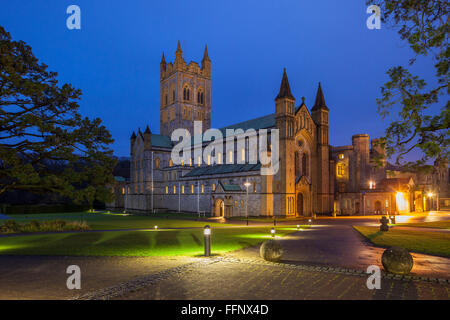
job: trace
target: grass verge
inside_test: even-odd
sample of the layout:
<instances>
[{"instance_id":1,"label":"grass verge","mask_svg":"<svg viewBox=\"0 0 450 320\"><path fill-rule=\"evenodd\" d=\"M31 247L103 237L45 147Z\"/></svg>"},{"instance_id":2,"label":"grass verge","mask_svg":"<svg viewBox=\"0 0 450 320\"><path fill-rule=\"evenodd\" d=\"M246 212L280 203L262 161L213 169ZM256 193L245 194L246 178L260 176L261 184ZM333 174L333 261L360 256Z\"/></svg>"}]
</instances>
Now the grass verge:
<instances>
[{"instance_id":1,"label":"grass verge","mask_svg":"<svg viewBox=\"0 0 450 320\"><path fill-rule=\"evenodd\" d=\"M412 227L431 228L446 229L450 229L450 221L434 221L432 222L412 223L400 223L395 225L401 227L403 226L408 227Z\"/></svg>"},{"instance_id":2,"label":"grass verge","mask_svg":"<svg viewBox=\"0 0 450 320\"><path fill-rule=\"evenodd\" d=\"M6 237L0 238L0 254L7 255L56 255L79 256L171 256L175 255L194 256L203 254L203 229L180 229L176 230L123 231L62 234L52 234ZM212 251L215 255L255 245L271 238L269 228L250 227L252 228L225 228L212 230ZM281 227L276 229L278 237L297 231L292 227Z\"/></svg>"},{"instance_id":3,"label":"grass verge","mask_svg":"<svg viewBox=\"0 0 450 320\"><path fill-rule=\"evenodd\" d=\"M354 226L352 227L354 228L376 246L385 247L397 246L402 247L410 251L435 255L450 257L450 234L435 232L412 231L408 230L391 229L387 232L381 232L378 227Z\"/></svg>"}]
</instances>

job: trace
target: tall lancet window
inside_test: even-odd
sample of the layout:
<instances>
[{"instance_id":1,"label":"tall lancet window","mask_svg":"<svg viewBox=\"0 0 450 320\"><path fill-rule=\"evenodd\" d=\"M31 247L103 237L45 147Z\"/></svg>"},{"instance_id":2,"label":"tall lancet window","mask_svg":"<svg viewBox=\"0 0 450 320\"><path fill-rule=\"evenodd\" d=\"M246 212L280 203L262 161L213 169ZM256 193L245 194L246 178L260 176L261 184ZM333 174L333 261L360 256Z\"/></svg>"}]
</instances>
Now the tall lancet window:
<instances>
[{"instance_id":1,"label":"tall lancet window","mask_svg":"<svg viewBox=\"0 0 450 320\"><path fill-rule=\"evenodd\" d=\"M303 175L308 176L308 157L307 153L303 153L302 160L302 171Z\"/></svg>"}]
</instances>

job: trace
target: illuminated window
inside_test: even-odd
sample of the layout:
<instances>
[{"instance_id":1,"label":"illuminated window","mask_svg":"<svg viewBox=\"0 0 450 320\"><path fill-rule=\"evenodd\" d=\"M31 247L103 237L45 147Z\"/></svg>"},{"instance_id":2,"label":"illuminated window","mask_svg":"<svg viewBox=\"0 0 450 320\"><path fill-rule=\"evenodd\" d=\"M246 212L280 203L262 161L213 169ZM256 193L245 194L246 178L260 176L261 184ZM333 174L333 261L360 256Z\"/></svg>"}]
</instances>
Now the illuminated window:
<instances>
[{"instance_id":1,"label":"illuminated window","mask_svg":"<svg viewBox=\"0 0 450 320\"><path fill-rule=\"evenodd\" d=\"M217 155L217 163L220 164L222 163L222 155L223 154L219 153Z\"/></svg>"},{"instance_id":2,"label":"illuminated window","mask_svg":"<svg viewBox=\"0 0 450 320\"><path fill-rule=\"evenodd\" d=\"M189 166L192 166L192 158L190 158L189 161Z\"/></svg>"},{"instance_id":3,"label":"illuminated window","mask_svg":"<svg viewBox=\"0 0 450 320\"><path fill-rule=\"evenodd\" d=\"M235 205L236 209L238 206L238 202L239 201L235 200Z\"/></svg>"},{"instance_id":4,"label":"illuminated window","mask_svg":"<svg viewBox=\"0 0 450 320\"><path fill-rule=\"evenodd\" d=\"M233 152L231 149L228 154L228 161L229 163L233 163Z\"/></svg>"},{"instance_id":5,"label":"illuminated window","mask_svg":"<svg viewBox=\"0 0 450 320\"><path fill-rule=\"evenodd\" d=\"M165 189L166 194L168 194L168 186L165 187L166 191Z\"/></svg>"},{"instance_id":6,"label":"illuminated window","mask_svg":"<svg viewBox=\"0 0 450 320\"><path fill-rule=\"evenodd\" d=\"M339 154L338 158L340 159L344 159L344 154Z\"/></svg>"},{"instance_id":7,"label":"illuminated window","mask_svg":"<svg viewBox=\"0 0 450 320\"><path fill-rule=\"evenodd\" d=\"M185 192L185 187L183 184L181 187L181 193L184 194Z\"/></svg>"},{"instance_id":8,"label":"illuminated window","mask_svg":"<svg viewBox=\"0 0 450 320\"><path fill-rule=\"evenodd\" d=\"M241 208L245 207L244 206L244 202L245 201L241 200Z\"/></svg>"},{"instance_id":9,"label":"illuminated window","mask_svg":"<svg viewBox=\"0 0 450 320\"><path fill-rule=\"evenodd\" d=\"M184 166L184 160L182 158L181 162L181 166Z\"/></svg>"},{"instance_id":10,"label":"illuminated window","mask_svg":"<svg viewBox=\"0 0 450 320\"><path fill-rule=\"evenodd\" d=\"M216 186L213 182L212 187L212 191L215 191L216 187Z\"/></svg>"},{"instance_id":11,"label":"illuminated window","mask_svg":"<svg viewBox=\"0 0 450 320\"><path fill-rule=\"evenodd\" d=\"M191 192L193 195L194 191L194 186L192 183L191 188Z\"/></svg>"},{"instance_id":12,"label":"illuminated window","mask_svg":"<svg viewBox=\"0 0 450 320\"><path fill-rule=\"evenodd\" d=\"M389 206L389 202L386 198L385 203L385 207L388 208Z\"/></svg>"},{"instance_id":13,"label":"illuminated window","mask_svg":"<svg viewBox=\"0 0 450 320\"><path fill-rule=\"evenodd\" d=\"M253 182L253 192L256 193L257 191L257 187L256 182Z\"/></svg>"},{"instance_id":14,"label":"illuminated window","mask_svg":"<svg viewBox=\"0 0 450 320\"><path fill-rule=\"evenodd\" d=\"M199 167L200 165L201 167L201 156L198 156L197 162Z\"/></svg>"},{"instance_id":15,"label":"illuminated window","mask_svg":"<svg viewBox=\"0 0 450 320\"><path fill-rule=\"evenodd\" d=\"M173 193L176 194L176 187L174 184L173 189Z\"/></svg>"},{"instance_id":16,"label":"illuminated window","mask_svg":"<svg viewBox=\"0 0 450 320\"><path fill-rule=\"evenodd\" d=\"M158 169L159 169L160 165L160 160L161 159L157 158L155 160L155 168Z\"/></svg>"},{"instance_id":17,"label":"illuminated window","mask_svg":"<svg viewBox=\"0 0 450 320\"><path fill-rule=\"evenodd\" d=\"M125 194L125 188L122 188L122 194Z\"/></svg>"},{"instance_id":18,"label":"illuminated window","mask_svg":"<svg viewBox=\"0 0 450 320\"><path fill-rule=\"evenodd\" d=\"M343 164L338 164L337 169L337 175L340 176L344 176L345 174L345 165Z\"/></svg>"},{"instance_id":19,"label":"illuminated window","mask_svg":"<svg viewBox=\"0 0 450 320\"><path fill-rule=\"evenodd\" d=\"M201 193L204 193L204 186L202 183L201 188Z\"/></svg>"},{"instance_id":20,"label":"illuminated window","mask_svg":"<svg viewBox=\"0 0 450 320\"><path fill-rule=\"evenodd\" d=\"M211 165L211 155L208 155L207 160L207 164L210 165Z\"/></svg>"},{"instance_id":21,"label":"illuminated window","mask_svg":"<svg viewBox=\"0 0 450 320\"><path fill-rule=\"evenodd\" d=\"M172 167L173 166L173 162L171 158L169 161L169 167Z\"/></svg>"},{"instance_id":22,"label":"illuminated window","mask_svg":"<svg viewBox=\"0 0 450 320\"><path fill-rule=\"evenodd\" d=\"M241 150L241 161L244 162L245 162L245 150L243 147Z\"/></svg>"}]
</instances>

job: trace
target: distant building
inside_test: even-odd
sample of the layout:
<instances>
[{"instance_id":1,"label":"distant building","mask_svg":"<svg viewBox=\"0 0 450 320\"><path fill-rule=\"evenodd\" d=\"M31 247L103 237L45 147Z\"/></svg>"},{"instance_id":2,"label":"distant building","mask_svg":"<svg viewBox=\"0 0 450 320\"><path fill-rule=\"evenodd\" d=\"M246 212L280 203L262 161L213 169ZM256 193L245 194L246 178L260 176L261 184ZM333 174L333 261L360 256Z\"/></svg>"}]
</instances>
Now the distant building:
<instances>
[{"instance_id":1,"label":"distant building","mask_svg":"<svg viewBox=\"0 0 450 320\"><path fill-rule=\"evenodd\" d=\"M431 209L427 196L430 192L448 194L448 165L438 172L441 190L437 191L435 179L428 186L419 175L394 172L395 180L388 176L389 169L394 169L389 163L383 162L381 166L376 166L374 159L384 153L373 139L370 147L368 134L353 135L351 146L334 147L329 145L329 113L320 82L313 107L309 110L303 97L300 105L296 106L285 69L282 79L279 93L275 99L274 113L219 129L225 133L225 129L279 129L280 170L274 175L261 175L261 164L249 164L249 139L243 148L236 147L215 156L217 163L209 162L198 165L198 159L190 158L180 165L174 165L171 159L173 145L170 136L176 128L185 128L193 135L194 121L203 121L203 132L211 127L211 63L206 46L201 66L194 62L187 64L183 58L179 42L174 63L166 63L164 53L160 65L160 134L153 134L149 127L132 134L130 140L131 167L130 180L123 192L116 192L116 196L123 197L123 207L112 203L110 207L142 212L163 211L203 212L207 215L229 217L246 215L248 190L248 214L262 216L309 216L313 214L324 215L335 213L347 215L419 211Z\"/></svg>"}]
</instances>

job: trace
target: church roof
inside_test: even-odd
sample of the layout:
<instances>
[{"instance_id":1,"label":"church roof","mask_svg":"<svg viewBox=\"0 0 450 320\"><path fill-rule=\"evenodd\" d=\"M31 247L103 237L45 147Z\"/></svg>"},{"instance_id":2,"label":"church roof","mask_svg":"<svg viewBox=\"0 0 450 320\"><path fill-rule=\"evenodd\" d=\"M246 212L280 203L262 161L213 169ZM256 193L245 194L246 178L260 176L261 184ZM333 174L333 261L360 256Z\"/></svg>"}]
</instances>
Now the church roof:
<instances>
[{"instance_id":1,"label":"church roof","mask_svg":"<svg viewBox=\"0 0 450 320\"><path fill-rule=\"evenodd\" d=\"M167 148L172 148L172 142L169 136L166 136L158 134L151 134L151 142L152 146L156 147Z\"/></svg>"},{"instance_id":2,"label":"church roof","mask_svg":"<svg viewBox=\"0 0 450 320\"><path fill-rule=\"evenodd\" d=\"M224 191L242 191L242 190L241 186L234 184L225 184L221 182L221 184L223 188Z\"/></svg>"},{"instance_id":3,"label":"church roof","mask_svg":"<svg viewBox=\"0 0 450 320\"><path fill-rule=\"evenodd\" d=\"M224 135L225 137L226 129L242 129L245 131L252 128L253 129L257 130L261 129L265 129L275 127L276 123L275 118L275 113L249 120L228 126L220 129Z\"/></svg>"},{"instance_id":4,"label":"church roof","mask_svg":"<svg viewBox=\"0 0 450 320\"><path fill-rule=\"evenodd\" d=\"M192 170L182 177L198 177L208 175L226 174L242 172L256 171L260 170L261 166L258 162L258 164L226 164L209 166L205 166L197 167Z\"/></svg>"}]
</instances>

